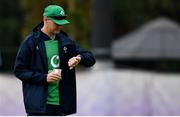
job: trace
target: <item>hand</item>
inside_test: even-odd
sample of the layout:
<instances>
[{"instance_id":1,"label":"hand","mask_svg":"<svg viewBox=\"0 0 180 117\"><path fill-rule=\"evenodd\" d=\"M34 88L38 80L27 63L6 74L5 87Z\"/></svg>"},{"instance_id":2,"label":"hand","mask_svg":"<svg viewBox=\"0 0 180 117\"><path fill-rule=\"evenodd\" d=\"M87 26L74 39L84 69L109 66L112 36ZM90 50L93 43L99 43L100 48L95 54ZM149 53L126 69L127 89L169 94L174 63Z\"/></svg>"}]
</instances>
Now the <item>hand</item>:
<instances>
[{"instance_id":1,"label":"hand","mask_svg":"<svg viewBox=\"0 0 180 117\"><path fill-rule=\"evenodd\" d=\"M48 74L47 77L47 82L49 83L61 80L62 78L60 73L54 72L52 72Z\"/></svg>"},{"instance_id":2,"label":"hand","mask_svg":"<svg viewBox=\"0 0 180 117\"><path fill-rule=\"evenodd\" d=\"M70 70L77 66L81 60L81 59L80 55L78 55L69 59L68 64Z\"/></svg>"}]
</instances>

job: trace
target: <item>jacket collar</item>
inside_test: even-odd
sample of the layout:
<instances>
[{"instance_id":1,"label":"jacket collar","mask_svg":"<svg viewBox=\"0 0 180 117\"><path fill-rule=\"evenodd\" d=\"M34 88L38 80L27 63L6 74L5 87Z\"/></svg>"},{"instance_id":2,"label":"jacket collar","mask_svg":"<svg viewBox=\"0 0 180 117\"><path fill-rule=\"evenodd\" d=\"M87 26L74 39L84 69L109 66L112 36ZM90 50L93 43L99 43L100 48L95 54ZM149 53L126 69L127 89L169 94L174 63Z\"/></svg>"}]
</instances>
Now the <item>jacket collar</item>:
<instances>
[{"instance_id":1,"label":"jacket collar","mask_svg":"<svg viewBox=\"0 0 180 117\"><path fill-rule=\"evenodd\" d=\"M34 37L39 41L37 42L42 42L47 39L50 39L47 35L42 32L41 29L43 27L44 23L42 22L40 23L36 26L35 27L33 30ZM61 46L64 46L72 43L72 41L64 31L61 31L60 33L56 35L56 39L58 39L58 42L59 40Z\"/></svg>"},{"instance_id":2,"label":"jacket collar","mask_svg":"<svg viewBox=\"0 0 180 117\"><path fill-rule=\"evenodd\" d=\"M62 32L58 35L57 36L57 37L59 40L61 46L63 46L71 44L73 42L68 38L70 37L65 36Z\"/></svg>"}]
</instances>

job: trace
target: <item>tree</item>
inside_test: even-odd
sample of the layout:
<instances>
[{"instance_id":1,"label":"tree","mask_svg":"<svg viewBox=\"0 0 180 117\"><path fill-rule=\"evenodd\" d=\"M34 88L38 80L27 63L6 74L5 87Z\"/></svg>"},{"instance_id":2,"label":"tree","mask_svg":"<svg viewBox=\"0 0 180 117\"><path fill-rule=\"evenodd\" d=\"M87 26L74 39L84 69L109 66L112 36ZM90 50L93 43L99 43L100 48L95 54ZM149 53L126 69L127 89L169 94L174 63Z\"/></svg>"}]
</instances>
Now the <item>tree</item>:
<instances>
[{"instance_id":1,"label":"tree","mask_svg":"<svg viewBox=\"0 0 180 117\"><path fill-rule=\"evenodd\" d=\"M69 35L71 37L78 42L84 47L88 48L89 47L88 43L89 25L90 13L89 0L83 1L85 0L51 0L47 1L43 0L38 0L38 3L37 0L21 0L21 6L24 12L24 19L23 21L21 33L23 39L26 36L29 31L31 31L34 26L35 25L40 21L42 20L42 14L45 7L46 6L49 4L57 4L63 7L68 15L68 20L70 21L70 25L65 26L64 29Z\"/></svg>"},{"instance_id":2,"label":"tree","mask_svg":"<svg viewBox=\"0 0 180 117\"><path fill-rule=\"evenodd\" d=\"M180 16L178 15L180 11L180 7L179 5L180 1L176 0L135 0L137 1L129 0L113 0L113 14L115 25L116 30L114 30L114 36L115 38L121 35L123 35L135 29L140 26L146 22L158 17L163 16L167 17L176 21L180 22Z\"/></svg>"}]
</instances>

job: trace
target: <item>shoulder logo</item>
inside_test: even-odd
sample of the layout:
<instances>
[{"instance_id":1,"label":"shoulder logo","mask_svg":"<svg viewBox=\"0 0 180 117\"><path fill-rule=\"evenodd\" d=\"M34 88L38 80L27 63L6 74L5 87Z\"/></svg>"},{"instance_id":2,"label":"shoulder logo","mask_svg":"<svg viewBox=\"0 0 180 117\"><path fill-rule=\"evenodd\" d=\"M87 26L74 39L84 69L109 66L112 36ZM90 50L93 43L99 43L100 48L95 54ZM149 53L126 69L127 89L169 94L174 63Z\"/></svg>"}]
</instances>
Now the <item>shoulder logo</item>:
<instances>
[{"instance_id":1,"label":"shoulder logo","mask_svg":"<svg viewBox=\"0 0 180 117\"><path fill-rule=\"evenodd\" d=\"M67 47L65 47L63 49L65 54L66 52L67 54Z\"/></svg>"}]
</instances>

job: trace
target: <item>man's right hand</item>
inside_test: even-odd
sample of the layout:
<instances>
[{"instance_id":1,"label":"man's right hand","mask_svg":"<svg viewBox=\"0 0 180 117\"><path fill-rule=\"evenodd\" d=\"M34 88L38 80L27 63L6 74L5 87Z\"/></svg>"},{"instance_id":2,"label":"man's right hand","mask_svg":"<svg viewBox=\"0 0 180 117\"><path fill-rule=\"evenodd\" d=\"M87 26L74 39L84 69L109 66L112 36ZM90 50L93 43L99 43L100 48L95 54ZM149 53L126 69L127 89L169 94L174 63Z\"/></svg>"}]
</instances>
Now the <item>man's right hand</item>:
<instances>
[{"instance_id":1,"label":"man's right hand","mask_svg":"<svg viewBox=\"0 0 180 117\"><path fill-rule=\"evenodd\" d=\"M62 77L60 76L62 75L54 72L52 72L48 74L47 77L47 82L49 83L61 80Z\"/></svg>"}]
</instances>

